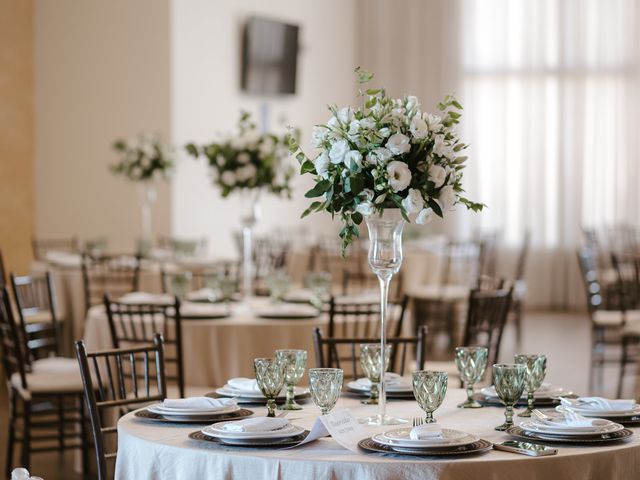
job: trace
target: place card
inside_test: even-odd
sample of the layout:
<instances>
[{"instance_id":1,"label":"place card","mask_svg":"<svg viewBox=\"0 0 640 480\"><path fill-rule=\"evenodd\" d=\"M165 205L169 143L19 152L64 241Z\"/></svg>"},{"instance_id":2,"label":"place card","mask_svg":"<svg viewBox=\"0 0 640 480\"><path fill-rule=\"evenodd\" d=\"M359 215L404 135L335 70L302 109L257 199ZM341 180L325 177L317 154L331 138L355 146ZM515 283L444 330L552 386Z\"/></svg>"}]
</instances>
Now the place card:
<instances>
[{"instance_id":1,"label":"place card","mask_svg":"<svg viewBox=\"0 0 640 480\"><path fill-rule=\"evenodd\" d=\"M289 448L295 448L323 437L330 435L343 447L358 453L358 442L367 436L362 427L354 416L347 409L341 409L328 414L319 416L314 423L308 436L301 442Z\"/></svg>"}]
</instances>

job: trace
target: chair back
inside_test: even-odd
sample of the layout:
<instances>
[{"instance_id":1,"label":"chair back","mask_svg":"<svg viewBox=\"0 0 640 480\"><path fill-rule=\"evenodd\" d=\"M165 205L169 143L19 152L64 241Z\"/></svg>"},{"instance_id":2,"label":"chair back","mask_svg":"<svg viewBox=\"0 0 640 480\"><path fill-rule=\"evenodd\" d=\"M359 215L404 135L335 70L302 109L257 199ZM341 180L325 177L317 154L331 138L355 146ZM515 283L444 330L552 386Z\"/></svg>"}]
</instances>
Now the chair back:
<instances>
[{"instance_id":1,"label":"chair back","mask_svg":"<svg viewBox=\"0 0 640 480\"><path fill-rule=\"evenodd\" d=\"M524 235L522 244L518 255L514 279L516 282L523 281L525 278L527 259L529 254L530 242L530 238L531 236L530 231L527 230Z\"/></svg>"},{"instance_id":2,"label":"chair back","mask_svg":"<svg viewBox=\"0 0 640 480\"><path fill-rule=\"evenodd\" d=\"M130 408L135 408L151 402L164 400L166 396L166 388L164 372L163 347L162 337L158 334L154 336L152 345L136 348L111 350L87 353L83 340L75 342L76 351L83 383L84 395L90 418L96 454L99 480L107 480L107 461L116 457L116 452L107 453L107 435L117 435L116 418Z\"/></svg>"},{"instance_id":3,"label":"chair back","mask_svg":"<svg viewBox=\"0 0 640 480\"><path fill-rule=\"evenodd\" d=\"M235 280L239 286L240 270L241 267L238 261L220 261L200 269L182 268L178 266L170 265L163 265L161 268L161 284L162 292L174 295L176 294L174 281L180 278L182 282L185 278L185 273L188 277L187 291L194 291L214 285L218 279L226 278Z\"/></svg>"},{"instance_id":4,"label":"chair back","mask_svg":"<svg viewBox=\"0 0 640 480\"><path fill-rule=\"evenodd\" d=\"M11 273L11 281L15 300L20 320L21 329L25 338L28 361L32 361L41 358L60 355L60 331L55 311L52 284L49 272L45 272L42 276L15 276Z\"/></svg>"},{"instance_id":5,"label":"chair back","mask_svg":"<svg viewBox=\"0 0 640 480\"><path fill-rule=\"evenodd\" d=\"M102 256L98 258L93 258L83 253L82 264L82 271L85 301L85 307L87 311L90 307L102 303L105 293L117 297L138 290L139 280L139 261L137 257L123 256Z\"/></svg>"},{"instance_id":6,"label":"chair back","mask_svg":"<svg viewBox=\"0 0 640 480\"><path fill-rule=\"evenodd\" d=\"M512 293L512 288L497 290L481 290L475 289L470 292L463 344L467 346L478 346L487 347L489 352L488 365L492 365L497 362L503 333L509 312Z\"/></svg>"},{"instance_id":7,"label":"chair back","mask_svg":"<svg viewBox=\"0 0 640 480\"><path fill-rule=\"evenodd\" d=\"M70 238L44 239L32 238L32 247L34 258L37 260L45 260L46 256L49 251L58 251L70 253L80 253L80 245L78 240L75 236Z\"/></svg>"},{"instance_id":8,"label":"chair back","mask_svg":"<svg viewBox=\"0 0 640 480\"><path fill-rule=\"evenodd\" d=\"M6 285L6 280L7 282L6 276L6 272L3 259L2 252L0 249L0 288L1 288Z\"/></svg>"},{"instance_id":9,"label":"chair back","mask_svg":"<svg viewBox=\"0 0 640 480\"><path fill-rule=\"evenodd\" d=\"M380 339L376 337L345 338L323 337L321 328L315 327L313 332L316 366L320 368L343 368L345 378L356 379L363 376L360 360L360 344L379 343ZM425 356L425 343L427 328L423 326L418 329L417 337L391 337L386 340L387 344L391 346L391 352L388 370L403 375L408 367L412 355L415 351L416 369L420 370L424 368ZM347 356L336 355L339 350L350 352Z\"/></svg>"},{"instance_id":10,"label":"chair back","mask_svg":"<svg viewBox=\"0 0 640 480\"><path fill-rule=\"evenodd\" d=\"M478 244L478 262L479 276L487 276L492 277L496 276L497 270L497 253L499 236L499 232L495 231L482 234L480 237Z\"/></svg>"},{"instance_id":11,"label":"chair back","mask_svg":"<svg viewBox=\"0 0 640 480\"><path fill-rule=\"evenodd\" d=\"M444 266L442 270L441 285L467 285L470 287L477 285L478 279L481 274L480 255L480 246L477 242L469 241L451 241L446 245L445 252Z\"/></svg>"},{"instance_id":12,"label":"chair back","mask_svg":"<svg viewBox=\"0 0 640 480\"><path fill-rule=\"evenodd\" d=\"M328 333L329 337L374 337L380 335L380 302L354 303L343 302L333 296L329 303L329 318ZM409 297L404 296L398 304L389 303L387 317L386 334L390 336L400 336L402 332L404 319Z\"/></svg>"},{"instance_id":13,"label":"chair back","mask_svg":"<svg viewBox=\"0 0 640 480\"><path fill-rule=\"evenodd\" d=\"M637 254L615 253L611 253L611 262L616 272L617 280L616 288L620 306L620 310L624 311L637 309L640 305L640 258Z\"/></svg>"},{"instance_id":14,"label":"chair back","mask_svg":"<svg viewBox=\"0 0 640 480\"><path fill-rule=\"evenodd\" d=\"M24 353L24 343L19 331L17 323L14 318L10 302L7 288L5 286L0 288L0 341L2 345L2 362L7 382L10 382L11 377L15 374L19 374L22 388L27 391L27 380L26 376L27 368L27 360Z\"/></svg>"},{"instance_id":15,"label":"chair back","mask_svg":"<svg viewBox=\"0 0 640 480\"><path fill-rule=\"evenodd\" d=\"M598 279L598 267L595 252L592 247L584 246L577 251L578 260L584 283L587 302L587 307L590 314L602 307L604 301L602 288Z\"/></svg>"},{"instance_id":16,"label":"chair back","mask_svg":"<svg viewBox=\"0 0 640 480\"><path fill-rule=\"evenodd\" d=\"M181 318L180 309L180 302L176 296L173 306L164 306L145 304L126 304L112 301L108 295L104 295L104 302L110 329L112 344L115 349L150 345L157 334L162 334L164 346L164 359L166 366L166 373L165 377L167 381L177 384L180 396L184 398L185 390Z\"/></svg>"}]
</instances>

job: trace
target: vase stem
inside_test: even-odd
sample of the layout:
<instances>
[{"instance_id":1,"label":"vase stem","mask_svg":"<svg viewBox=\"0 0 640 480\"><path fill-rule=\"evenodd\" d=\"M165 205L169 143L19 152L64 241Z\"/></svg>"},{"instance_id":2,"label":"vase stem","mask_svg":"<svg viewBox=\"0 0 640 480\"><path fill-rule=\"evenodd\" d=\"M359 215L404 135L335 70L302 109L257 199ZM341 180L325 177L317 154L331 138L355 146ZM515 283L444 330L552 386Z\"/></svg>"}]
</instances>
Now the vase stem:
<instances>
[{"instance_id":1,"label":"vase stem","mask_svg":"<svg viewBox=\"0 0 640 480\"><path fill-rule=\"evenodd\" d=\"M379 421L381 425L384 424L386 413L386 396L385 375L387 367L386 362L386 321L388 302L389 285L392 277L391 275L378 275L380 287L380 343L381 347L380 374L380 381L378 391Z\"/></svg>"},{"instance_id":2,"label":"vase stem","mask_svg":"<svg viewBox=\"0 0 640 480\"><path fill-rule=\"evenodd\" d=\"M243 284L242 293L245 300L252 296L253 265L252 258L252 226L245 224L242 229L243 241Z\"/></svg>"}]
</instances>

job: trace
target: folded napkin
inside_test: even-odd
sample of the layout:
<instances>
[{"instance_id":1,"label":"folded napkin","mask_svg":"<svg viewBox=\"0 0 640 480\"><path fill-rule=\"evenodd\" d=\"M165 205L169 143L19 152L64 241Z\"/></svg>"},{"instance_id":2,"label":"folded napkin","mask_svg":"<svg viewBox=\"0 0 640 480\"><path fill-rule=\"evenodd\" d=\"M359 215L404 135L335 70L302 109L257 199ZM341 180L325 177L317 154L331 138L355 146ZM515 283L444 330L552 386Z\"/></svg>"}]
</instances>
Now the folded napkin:
<instances>
[{"instance_id":1,"label":"folded napkin","mask_svg":"<svg viewBox=\"0 0 640 480\"><path fill-rule=\"evenodd\" d=\"M399 375L388 371L385 375L385 385L389 387L399 387L405 385L410 385ZM371 381L367 378L360 378L355 381L358 385L364 388L371 388Z\"/></svg>"},{"instance_id":2,"label":"folded napkin","mask_svg":"<svg viewBox=\"0 0 640 480\"><path fill-rule=\"evenodd\" d=\"M223 430L231 432L237 432L254 433L269 432L281 430L290 425L289 421L285 418L269 417L257 417L228 423L224 425Z\"/></svg>"},{"instance_id":3,"label":"folded napkin","mask_svg":"<svg viewBox=\"0 0 640 480\"><path fill-rule=\"evenodd\" d=\"M418 426L412 428L409 435L410 439L414 440L437 439L441 439L443 435L442 428L437 424L425 424Z\"/></svg>"},{"instance_id":4,"label":"folded napkin","mask_svg":"<svg viewBox=\"0 0 640 480\"><path fill-rule=\"evenodd\" d=\"M169 295L159 294L155 294L144 292L132 292L122 296L120 300L122 303L139 304L172 303L172 297Z\"/></svg>"},{"instance_id":5,"label":"folded napkin","mask_svg":"<svg viewBox=\"0 0 640 480\"><path fill-rule=\"evenodd\" d=\"M601 397L580 397L576 400L561 398L562 404L568 407L578 407L592 410L603 411L618 410L622 411L627 410L631 410L635 407L636 403L635 399L608 399Z\"/></svg>"},{"instance_id":6,"label":"folded napkin","mask_svg":"<svg viewBox=\"0 0 640 480\"><path fill-rule=\"evenodd\" d=\"M255 379L246 378L242 377L235 378L229 379L227 383L232 389L244 392L255 392L259 393L261 392Z\"/></svg>"},{"instance_id":7,"label":"folded napkin","mask_svg":"<svg viewBox=\"0 0 640 480\"><path fill-rule=\"evenodd\" d=\"M191 398L177 399L165 399L162 404L163 407L174 409L195 410L213 410L225 408L236 405L236 400L232 398L223 398L219 399L207 397L189 397Z\"/></svg>"},{"instance_id":8,"label":"folded napkin","mask_svg":"<svg viewBox=\"0 0 640 480\"><path fill-rule=\"evenodd\" d=\"M563 427L590 427L595 425L594 422L600 419L591 419L578 414L567 408L561 407L557 410L563 415L561 416L547 417L536 410L535 409L533 415L535 418L535 422L546 426Z\"/></svg>"},{"instance_id":9,"label":"folded napkin","mask_svg":"<svg viewBox=\"0 0 640 480\"><path fill-rule=\"evenodd\" d=\"M71 267L80 266L82 262L82 259L80 255L61 251L48 251L45 256L46 260L50 263L62 266L66 266Z\"/></svg>"}]
</instances>

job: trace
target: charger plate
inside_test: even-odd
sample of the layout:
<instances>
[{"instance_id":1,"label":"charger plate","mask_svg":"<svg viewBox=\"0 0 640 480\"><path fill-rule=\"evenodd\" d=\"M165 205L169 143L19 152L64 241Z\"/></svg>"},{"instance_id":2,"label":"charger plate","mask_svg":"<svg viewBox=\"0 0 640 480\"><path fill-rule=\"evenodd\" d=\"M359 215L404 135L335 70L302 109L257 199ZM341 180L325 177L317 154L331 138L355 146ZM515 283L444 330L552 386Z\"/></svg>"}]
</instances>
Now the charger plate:
<instances>
[{"instance_id":1,"label":"charger plate","mask_svg":"<svg viewBox=\"0 0 640 480\"><path fill-rule=\"evenodd\" d=\"M296 445L303 441L307 437L310 432L306 430L301 433L301 434L291 437L276 439L270 439L266 442L265 439L255 440L246 439L239 441L235 439L223 439L211 437L204 434L200 431L196 431L189 434L189 438L199 441L207 442L211 444L225 446L241 447L245 448L249 447L254 448L282 448Z\"/></svg>"},{"instance_id":2,"label":"charger plate","mask_svg":"<svg viewBox=\"0 0 640 480\"><path fill-rule=\"evenodd\" d=\"M365 438L358 443L358 446L365 451L379 453L416 456L456 456L476 454L485 452L491 450L494 444L484 439L478 439L477 441L470 444L452 447L423 448L417 449L411 449L402 447L401 450L377 443L371 438Z\"/></svg>"},{"instance_id":3,"label":"charger plate","mask_svg":"<svg viewBox=\"0 0 640 480\"><path fill-rule=\"evenodd\" d=\"M597 434L590 436L577 436L555 435L528 432L517 426L513 426L506 430L507 433L515 437L529 441L536 440L546 442L570 444L580 444L607 443L621 441L633 436L633 432L629 429L625 429L610 433L601 434Z\"/></svg>"},{"instance_id":4,"label":"charger plate","mask_svg":"<svg viewBox=\"0 0 640 480\"><path fill-rule=\"evenodd\" d=\"M186 417L183 419L171 418L173 419L168 419L159 414L153 413L145 409L136 411L134 415L137 417L162 422L198 424L209 424L213 422L239 420L252 416L254 412L248 409L241 409L229 413L217 415L213 415L209 417Z\"/></svg>"}]
</instances>

